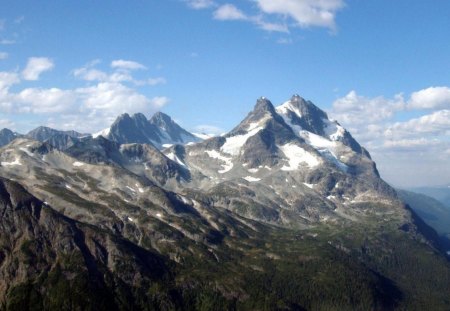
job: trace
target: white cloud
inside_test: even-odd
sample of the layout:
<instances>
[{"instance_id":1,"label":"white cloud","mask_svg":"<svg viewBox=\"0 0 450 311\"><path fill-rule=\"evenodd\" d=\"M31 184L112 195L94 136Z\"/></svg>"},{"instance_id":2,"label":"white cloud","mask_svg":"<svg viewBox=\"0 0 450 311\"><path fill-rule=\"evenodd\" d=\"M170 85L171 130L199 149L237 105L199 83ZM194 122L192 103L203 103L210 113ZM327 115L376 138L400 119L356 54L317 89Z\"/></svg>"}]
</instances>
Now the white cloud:
<instances>
[{"instance_id":1,"label":"white cloud","mask_svg":"<svg viewBox=\"0 0 450 311\"><path fill-rule=\"evenodd\" d=\"M2 60L8 58L8 53L4 52L0 52L0 60Z\"/></svg>"},{"instance_id":2,"label":"white cloud","mask_svg":"<svg viewBox=\"0 0 450 311\"><path fill-rule=\"evenodd\" d=\"M115 60L111 62L111 67L113 68L127 70L142 70L147 69L146 66L134 61L124 60Z\"/></svg>"},{"instance_id":3,"label":"white cloud","mask_svg":"<svg viewBox=\"0 0 450 311\"><path fill-rule=\"evenodd\" d=\"M288 27L282 23L275 23L266 21L262 15L249 16L232 4L223 4L213 12L214 19L222 21L246 21L255 24L259 28L269 32L281 32L288 33L289 31Z\"/></svg>"},{"instance_id":4,"label":"white cloud","mask_svg":"<svg viewBox=\"0 0 450 311\"><path fill-rule=\"evenodd\" d=\"M288 45L293 43L293 40L290 38L281 38L277 40L277 43L280 44L284 45Z\"/></svg>"},{"instance_id":5,"label":"white cloud","mask_svg":"<svg viewBox=\"0 0 450 311\"><path fill-rule=\"evenodd\" d=\"M52 113L69 112L73 110L77 100L76 94L72 91L68 90L63 90L56 88L45 89L37 88L28 88L23 90L15 96L15 100L17 103L17 110L14 112L21 113L46 114Z\"/></svg>"},{"instance_id":6,"label":"white cloud","mask_svg":"<svg viewBox=\"0 0 450 311\"><path fill-rule=\"evenodd\" d=\"M408 186L433 185L450 182L450 154L446 151L450 149L450 109L440 109L418 117L416 113L424 113L419 111L412 112L411 109L434 109L445 108L445 95L446 88L430 88L413 92L406 101L401 93L391 98L380 97L371 98L358 95L355 91L351 91L345 96L336 100L328 114L339 121L361 144L367 148L376 162L382 176L395 185Z\"/></svg>"},{"instance_id":7,"label":"white cloud","mask_svg":"<svg viewBox=\"0 0 450 311\"><path fill-rule=\"evenodd\" d=\"M276 32L289 33L289 29L287 25L280 23L274 23L265 21L261 16L257 16L257 17L252 18L253 21L259 28L269 32Z\"/></svg>"},{"instance_id":8,"label":"white cloud","mask_svg":"<svg viewBox=\"0 0 450 311\"><path fill-rule=\"evenodd\" d=\"M3 94L5 94L9 88L11 86L20 82L20 79L18 74L14 72L0 72L0 95Z\"/></svg>"},{"instance_id":9,"label":"white cloud","mask_svg":"<svg viewBox=\"0 0 450 311\"><path fill-rule=\"evenodd\" d=\"M331 29L335 29L335 18L336 12L344 7L344 2L341 0L280 0L276 1L270 0L255 0L262 12L269 14L278 14L283 16L292 18L300 27L308 27L312 26L323 27Z\"/></svg>"},{"instance_id":10,"label":"white cloud","mask_svg":"<svg viewBox=\"0 0 450 311\"><path fill-rule=\"evenodd\" d=\"M166 82L167 82L165 78L161 77L157 77L155 78L151 78L147 79L146 84L151 85L149 86L154 86L162 84L166 84Z\"/></svg>"},{"instance_id":11,"label":"white cloud","mask_svg":"<svg viewBox=\"0 0 450 311\"><path fill-rule=\"evenodd\" d=\"M92 68L87 67L83 67L81 68L76 69L73 71L73 75L78 78L88 81L105 81L108 79L108 75L105 73L99 70Z\"/></svg>"},{"instance_id":12,"label":"white cloud","mask_svg":"<svg viewBox=\"0 0 450 311\"><path fill-rule=\"evenodd\" d=\"M425 89L412 93L410 100L408 104L410 109L429 109L446 108L450 108L450 87L430 87Z\"/></svg>"},{"instance_id":13,"label":"white cloud","mask_svg":"<svg viewBox=\"0 0 450 311\"><path fill-rule=\"evenodd\" d=\"M83 132L94 132L106 127L121 113L134 113L141 112L149 116L159 110L169 102L169 98L162 96L148 97L137 90L136 86L153 86L165 83L165 79L160 77L135 80L128 70L144 68L144 66L133 61L116 62L112 73L107 73L95 68L99 61L97 60L72 71L73 76L88 82L88 86L71 89L49 88L27 88L14 92L10 91L11 85L20 84L21 80L38 78L41 73L51 67L54 63L46 63L47 58L30 58L27 66L21 75L16 72L0 72L0 113L10 114L17 119L22 115L33 115L33 118L48 118L47 125L52 125L58 128L73 129Z\"/></svg>"},{"instance_id":14,"label":"white cloud","mask_svg":"<svg viewBox=\"0 0 450 311\"><path fill-rule=\"evenodd\" d=\"M163 96L157 96L159 97L155 97L150 100L151 104L153 105L159 110L169 102L171 100L167 97Z\"/></svg>"},{"instance_id":15,"label":"white cloud","mask_svg":"<svg viewBox=\"0 0 450 311\"><path fill-rule=\"evenodd\" d=\"M185 0L185 1L191 8L196 9L204 9L212 7L216 5L214 1L210 0Z\"/></svg>"},{"instance_id":16,"label":"white cloud","mask_svg":"<svg viewBox=\"0 0 450 311\"><path fill-rule=\"evenodd\" d=\"M224 20L222 21L229 20L245 20L249 18L243 13L243 12L233 5L231 4L225 4L221 6L213 13L213 17L218 20Z\"/></svg>"},{"instance_id":17,"label":"white cloud","mask_svg":"<svg viewBox=\"0 0 450 311\"><path fill-rule=\"evenodd\" d=\"M0 129L7 128L9 129L14 128L15 124L15 123L7 119L0 119Z\"/></svg>"},{"instance_id":18,"label":"white cloud","mask_svg":"<svg viewBox=\"0 0 450 311\"><path fill-rule=\"evenodd\" d=\"M405 122L399 122L395 123L391 126L385 131L385 135L389 137L400 138L413 136L426 134L435 136L439 135L443 135L450 136L450 110L440 110L424 116L417 118L412 119Z\"/></svg>"},{"instance_id":19,"label":"white cloud","mask_svg":"<svg viewBox=\"0 0 450 311\"><path fill-rule=\"evenodd\" d=\"M213 12L213 18L217 20L226 21L247 21L268 32L278 32L289 33L289 26L306 28L307 27L318 27L327 28L334 31L336 28L335 20L337 12L345 6L344 0L252 0L257 6L252 6L252 10L246 13L234 4L230 3L218 4L217 2L208 0L184 0L190 8L199 9L215 8Z\"/></svg>"},{"instance_id":20,"label":"white cloud","mask_svg":"<svg viewBox=\"0 0 450 311\"><path fill-rule=\"evenodd\" d=\"M5 92L0 94L0 112L18 115L29 114L45 116L46 115L53 120L53 124L57 124L59 128L67 128L68 124L72 124L74 129L84 132L94 132L110 125L111 121L121 113L134 113L141 112L145 114L150 115L159 110L170 101L167 97L160 96L149 98L133 89L120 83L106 82L101 82L95 85L69 90L64 90L56 88L45 89L37 88L27 88L17 93Z\"/></svg>"},{"instance_id":21,"label":"white cloud","mask_svg":"<svg viewBox=\"0 0 450 311\"><path fill-rule=\"evenodd\" d=\"M406 105L402 94L398 94L392 99L387 99L381 96L374 98L368 98L358 95L355 91L351 91L345 96L336 100L333 104L332 111L332 117L346 124L353 124L351 125L374 123L386 120L392 118L395 112L404 110Z\"/></svg>"},{"instance_id":22,"label":"white cloud","mask_svg":"<svg viewBox=\"0 0 450 311\"><path fill-rule=\"evenodd\" d=\"M132 83L137 86L154 86L164 84L168 81L163 77L153 77L142 80L138 80L134 79L129 70L122 69L126 67L131 68L137 68L136 62L128 61L125 67L123 62L119 63L115 63L114 67L115 71L111 73L107 73L93 67L100 62L99 61L95 61L88 64L83 67L73 70L72 73L77 78L88 81L107 82L115 83L120 82L128 82ZM135 65L130 65L129 63L133 64Z\"/></svg>"},{"instance_id":23,"label":"white cloud","mask_svg":"<svg viewBox=\"0 0 450 311\"><path fill-rule=\"evenodd\" d=\"M115 114L120 114L126 112L134 113L139 111L143 112L147 111L151 104L151 102L147 97L120 83L103 82L90 87L77 89L77 93L83 98L84 109L95 112L104 111L108 112L113 110Z\"/></svg>"},{"instance_id":24,"label":"white cloud","mask_svg":"<svg viewBox=\"0 0 450 311\"><path fill-rule=\"evenodd\" d=\"M436 140L421 138L416 138L412 139L390 140L386 140L383 144L383 148L398 151L404 151L411 152L412 150L419 151L423 151L427 150L431 147L440 145L441 143L440 141Z\"/></svg>"},{"instance_id":25,"label":"white cloud","mask_svg":"<svg viewBox=\"0 0 450 311\"><path fill-rule=\"evenodd\" d=\"M32 57L28 59L28 62L25 68L22 72L22 75L23 79L28 80L34 80L32 81L38 80L40 75L44 72L50 70L54 67L54 63L48 58L44 57Z\"/></svg>"}]
</instances>

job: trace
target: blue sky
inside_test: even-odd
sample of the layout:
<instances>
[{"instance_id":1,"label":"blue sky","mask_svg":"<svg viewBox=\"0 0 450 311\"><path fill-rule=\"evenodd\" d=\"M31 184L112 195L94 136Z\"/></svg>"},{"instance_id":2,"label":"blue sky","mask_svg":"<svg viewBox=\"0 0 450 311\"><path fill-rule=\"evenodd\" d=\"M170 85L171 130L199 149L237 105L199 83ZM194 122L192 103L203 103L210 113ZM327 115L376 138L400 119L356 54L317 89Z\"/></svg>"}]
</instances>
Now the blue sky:
<instances>
[{"instance_id":1,"label":"blue sky","mask_svg":"<svg viewBox=\"0 0 450 311\"><path fill-rule=\"evenodd\" d=\"M0 13L0 127L7 127L23 133L39 125L92 133L107 127L120 112L142 112L149 116L157 110L167 112L188 130L220 133L231 129L250 111L259 96L266 96L275 104L280 104L295 93L311 100L350 130L359 141L368 148L377 162L383 177L395 185L408 186L450 184L450 43L450 2L446 0L427 1L385 0L370 1L352 0L170 0L124 1L4 1Z\"/></svg>"}]
</instances>

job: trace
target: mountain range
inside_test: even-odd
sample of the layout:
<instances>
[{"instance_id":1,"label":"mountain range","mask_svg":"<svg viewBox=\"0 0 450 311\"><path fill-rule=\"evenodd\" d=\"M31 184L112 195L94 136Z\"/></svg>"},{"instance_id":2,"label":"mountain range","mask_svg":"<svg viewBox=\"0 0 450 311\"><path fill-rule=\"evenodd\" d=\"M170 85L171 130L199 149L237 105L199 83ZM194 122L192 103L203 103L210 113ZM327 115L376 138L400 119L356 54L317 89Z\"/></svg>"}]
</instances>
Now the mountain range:
<instances>
[{"instance_id":1,"label":"mountain range","mask_svg":"<svg viewBox=\"0 0 450 311\"><path fill-rule=\"evenodd\" d=\"M93 135L40 127L24 135L5 130L0 132L0 211L0 310L53 309L102 310L131 309L194 310L445 310L449 310L450 266L438 235L407 205L403 203L394 189L383 181L369 153L340 124L311 102L296 95L276 108L267 98L259 97L253 110L229 133L204 140L183 129L164 113L158 113L148 119L142 114L119 116L110 128Z\"/></svg>"}]
</instances>

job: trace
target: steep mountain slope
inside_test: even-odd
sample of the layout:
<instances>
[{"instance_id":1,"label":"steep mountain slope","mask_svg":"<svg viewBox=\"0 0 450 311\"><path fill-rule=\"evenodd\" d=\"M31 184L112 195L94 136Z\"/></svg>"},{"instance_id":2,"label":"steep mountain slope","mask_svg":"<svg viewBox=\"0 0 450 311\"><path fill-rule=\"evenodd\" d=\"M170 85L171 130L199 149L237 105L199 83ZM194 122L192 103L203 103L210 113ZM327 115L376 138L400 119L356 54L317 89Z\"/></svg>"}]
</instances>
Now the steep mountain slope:
<instances>
[{"instance_id":1,"label":"steep mountain slope","mask_svg":"<svg viewBox=\"0 0 450 311\"><path fill-rule=\"evenodd\" d=\"M0 179L0 209L1 213L0 242L2 246L0 252L0 295L1 309L13 310L44 309L50 310L65 309L86 310L128 308L138 307L140 301L146 301L147 305L172 304L169 298L143 291L137 293L136 288L158 286L168 273L167 262L158 254L141 248L124 239L93 227L77 222L58 213L48 206L31 195L17 183Z\"/></svg>"},{"instance_id":2,"label":"steep mountain slope","mask_svg":"<svg viewBox=\"0 0 450 311\"><path fill-rule=\"evenodd\" d=\"M0 242L0 272L4 280L0 298L0 310L26 310L36 306L54 310L66 309L255 310L449 310L450 266L441 252L434 232L398 200L395 191L381 179L368 153L337 122L329 120L324 111L295 95L290 101L276 108L265 98L259 99L253 111L229 134L193 144L168 146L162 152L150 143L119 143L100 137L81 138L62 152L47 142L17 139L0 149ZM132 129L145 118L121 116ZM118 132L130 138L126 126Z\"/></svg>"},{"instance_id":3,"label":"steep mountain slope","mask_svg":"<svg viewBox=\"0 0 450 311\"><path fill-rule=\"evenodd\" d=\"M169 145L178 144L186 144L192 142L198 142L200 139L182 128L177 124L168 116L158 111L149 121L143 114L138 113L131 116L125 113L117 118L110 128L94 135L94 137L101 135L108 139L121 144L132 143L152 144L153 145L160 149Z\"/></svg>"}]
</instances>

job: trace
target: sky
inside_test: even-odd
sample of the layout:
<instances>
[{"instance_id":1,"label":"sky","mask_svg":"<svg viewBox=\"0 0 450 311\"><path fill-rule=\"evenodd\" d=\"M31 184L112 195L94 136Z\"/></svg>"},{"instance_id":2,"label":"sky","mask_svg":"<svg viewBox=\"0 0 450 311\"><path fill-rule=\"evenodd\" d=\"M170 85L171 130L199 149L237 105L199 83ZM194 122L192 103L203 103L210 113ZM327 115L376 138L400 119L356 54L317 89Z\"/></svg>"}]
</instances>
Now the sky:
<instances>
[{"instance_id":1,"label":"sky","mask_svg":"<svg viewBox=\"0 0 450 311\"><path fill-rule=\"evenodd\" d=\"M73 1L50 0L42 1L0 0L0 126L24 133L40 125L92 133L108 127L119 114L141 112L149 117L156 111L166 112L189 131L220 134L233 128L251 111L258 97L265 96L276 106L298 94L314 103L343 125L371 154L385 180L398 187L450 185L450 2L446 0L425 1L419 0L195 0Z\"/></svg>"}]
</instances>

